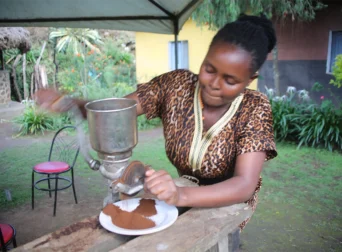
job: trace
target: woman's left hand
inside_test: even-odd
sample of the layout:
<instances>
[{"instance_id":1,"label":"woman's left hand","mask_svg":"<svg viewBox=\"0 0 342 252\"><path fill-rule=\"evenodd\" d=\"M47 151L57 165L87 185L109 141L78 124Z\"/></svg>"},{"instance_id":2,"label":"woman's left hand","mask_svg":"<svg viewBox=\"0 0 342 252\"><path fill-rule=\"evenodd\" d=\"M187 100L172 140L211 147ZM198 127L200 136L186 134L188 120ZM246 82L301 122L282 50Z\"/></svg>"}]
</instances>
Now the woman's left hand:
<instances>
[{"instance_id":1,"label":"woman's left hand","mask_svg":"<svg viewBox=\"0 0 342 252\"><path fill-rule=\"evenodd\" d=\"M167 204L172 205L177 205L177 204L179 200L179 187L176 186L172 178L167 172L163 170L155 171L152 169L146 171L145 183L144 187L146 192L148 192L154 195L160 200L165 201Z\"/></svg>"}]
</instances>

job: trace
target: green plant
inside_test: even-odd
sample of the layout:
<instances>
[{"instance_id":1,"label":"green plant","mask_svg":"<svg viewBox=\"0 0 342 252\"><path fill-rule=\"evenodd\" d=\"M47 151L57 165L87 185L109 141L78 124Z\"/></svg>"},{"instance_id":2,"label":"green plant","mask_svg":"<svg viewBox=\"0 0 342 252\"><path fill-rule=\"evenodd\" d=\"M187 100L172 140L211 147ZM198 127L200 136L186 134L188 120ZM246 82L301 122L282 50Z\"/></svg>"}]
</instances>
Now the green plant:
<instances>
[{"instance_id":1,"label":"green plant","mask_svg":"<svg viewBox=\"0 0 342 252\"><path fill-rule=\"evenodd\" d=\"M80 53L83 57L85 53L85 47L87 47L91 50L99 52L97 45L101 45L102 43L101 38L97 30L88 29L70 28L59 28L51 32L49 36L50 39L59 39L55 49L59 52L63 51L67 51L69 47L72 48L73 52L76 54Z\"/></svg>"},{"instance_id":2,"label":"green plant","mask_svg":"<svg viewBox=\"0 0 342 252\"><path fill-rule=\"evenodd\" d=\"M51 117L45 112L42 111L38 109L33 105L27 105L24 112L21 116L14 118L13 122L20 125L18 136L29 135L35 135L39 133L44 133L44 131L53 129L53 121Z\"/></svg>"},{"instance_id":3,"label":"green plant","mask_svg":"<svg viewBox=\"0 0 342 252\"><path fill-rule=\"evenodd\" d=\"M281 97L274 96L274 90L271 89L267 89L267 96L269 97L272 108L274 133L276 140L281 141L285 140L297 143L299 148L303 145L308 145L314 147L323 147L331 151L335 149L342 150L342 107L338 108L331 100L321 96L322 101L318 103L311 100L308 91L304 90L296 91L295 87L288 87L286 94ZM311 91L321 92L324 88L321 84L315 83ZM330 98L335 98L333 93Z\"/></svg>"},{"instance_id":4,"label":"green plant","mask_svg":"<svg viewBox=\"0 0 342 252\"><path fill-rule=\"evenodd\" d=\"M18 136L31 135L44 134L45 131L49 131L56 130L68 124L72 124L69 113L65 113L58 115L51 115L46 112L41 110L32 104L27 104L23 114L13 119L13 122L20 126Z\"/></svg>"},{"instance_id":5,"label":"green plant","mask_svg":"<svg viewBox=\"0 0 342 252\"><path fill-rule=\"evenodd\" d=\"M303 110L308 104L310 101L308 94L308 92L304 90L298 91L293 87L288 87L286 94L281 97L275 96L275 90L266 88L266 93L269 99L272 108L273 120L274 135L276 140L281 141L287 140L292 141L296 141L298 133L297 120L296 115L301 114Z\"/></svg>"},{"instance_id":6,"label":"green plant","mask_svg":"<svg viewBox=\"0 0 342 252\"><path fill-rule=\"evenodd\" d=\"M307 110L301 115L296 115L298 123L297 125L299 132L299 143L298 148L302 145L311 145L312 147L316 147L323 146L329 150L337 149L342 150L342 110L335 107L331 100L324 100L320 106L309 106Z\"/></svg>"},{"instance_id":7,"label":"green plant","mask_svg":"<svg viewBox=\"0 0 342 252\"><path fill-rule=\"evenodd\" d=\"M332 74L334 77L334 79L330 80L330 82L329 83L333 85L338 87L338 88L342 87L342 54L338 54L336 58L335 63L332 69Z\"/></svg>"}]
</instances>

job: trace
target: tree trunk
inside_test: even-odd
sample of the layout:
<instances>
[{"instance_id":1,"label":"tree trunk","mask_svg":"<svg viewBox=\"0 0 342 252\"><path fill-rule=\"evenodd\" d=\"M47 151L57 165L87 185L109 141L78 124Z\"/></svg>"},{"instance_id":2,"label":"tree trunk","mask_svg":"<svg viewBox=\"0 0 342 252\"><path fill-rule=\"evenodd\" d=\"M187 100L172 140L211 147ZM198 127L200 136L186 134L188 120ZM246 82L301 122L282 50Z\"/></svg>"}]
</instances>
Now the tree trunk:
<instances>
[{"instance_id":1,"label":"tree trunk","mask_svg":"<svg viewBox=\"0 0 342 252\"><path fill-rule=\"evenodd\" d=\"M23 74L23 79L24 95L24 99L26 99L27 100L29 96L29 87L26 80L26 54L27 53L23 54L23 64L22 68Z\"/></svg>"},{"instance_id":2,"label":"tree trunk","mask_svg":"<svg viewBox=\"0 0 342 252\"><path fill-rule=\"evenodd\" d=\"M46 41L43 42L45 43L43 43L41 51L39 56L34 67L34 75L35 87L35 91L38 91L39 88L42 87L40 75L39 64L46 46Z\"/></svg>"},{"instance_id":3,"label":"tree trunk","mask_svg":"<svg viewBox=\"0 0 342 252\"><path fill-rule=\"evenodd\" d=\"M48 81L47 77L46 70L45 66L41 65L43 66L39 66L40 81L41 87L46 88L48 87Z\"/></svg>"},{"instance_id":4,"label":"tree trunk","mask_svg":"<svg viewBox=\"0 0 342 252\"><path fill-rule=\"evenodd\" d=\"M17 83L16 72L16 66L18 65L20 58L21 60L22 55L20 54L18 55L17 55L15 60L12 66L12 71L11 75L12 73L13 83L15 88L20 102L22 101L22 97Z\"/></svg>"},{"instance_id":5,"label":"tree trunk","mask_svg":"<svg viewBox=\"0 0 342 252\"><path fill-rule=\"evenodd\" d=\"M31 76L31 98L33 98L34 88L34 73L32 73Z\"/></svg>"},{"instance_id":6,"label":"tree trunk","mask_svg":"<svg viewBox=\"0 0 342 252\"><path fill-rule=\"evenodd\" d=\"M57 82L58 77L57 79L58 73L58 64L56 58L56 50L57 38L55 38L54 41L54 49L53 58L53 62L55 66L55 72L54 76L55 74L54 81L54 86L57 91L58 88L58 83L57 85L58 81Z\"/></svg>"},{"instance_id":7,"label":"tree trunk","mask_svg":"<svg viewBox=\"0 0 342 252\"><path fill-rule=\"evenodd\" d=\"M279 76L278 59L278 48L276 45L273 50L273 66L274 84L275 92L276 96L280 96L280 83Z\"/></svg>"}]
</instances>

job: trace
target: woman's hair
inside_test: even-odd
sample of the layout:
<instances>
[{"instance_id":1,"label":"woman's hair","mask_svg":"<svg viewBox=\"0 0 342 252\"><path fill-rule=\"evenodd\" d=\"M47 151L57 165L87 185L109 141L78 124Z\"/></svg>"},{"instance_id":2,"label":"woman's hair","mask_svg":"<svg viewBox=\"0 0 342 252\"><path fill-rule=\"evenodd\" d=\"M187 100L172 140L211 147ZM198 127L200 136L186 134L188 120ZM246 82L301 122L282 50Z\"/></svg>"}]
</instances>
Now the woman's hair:
<instances>
[{"instance_id":1,"label":"woman's hair","mask_svg":"<svg viewBox=\"0 0 342 252\"><path fill-rule=\"evenodd\" d=\"M220 29L214 37L211 43L210 47L219 42L223 42L235 45L245 50L251 54L252 58L252 62L251 69L252 73L256 72L262 65L265 61L268 53L272 51L276 43L276 38L275 31L273 27L272 22L264 16L259 17L257 16L253 16L241 15L236 21L231 23L227 23L224 27Z\"/></svg>"}]
</instances>

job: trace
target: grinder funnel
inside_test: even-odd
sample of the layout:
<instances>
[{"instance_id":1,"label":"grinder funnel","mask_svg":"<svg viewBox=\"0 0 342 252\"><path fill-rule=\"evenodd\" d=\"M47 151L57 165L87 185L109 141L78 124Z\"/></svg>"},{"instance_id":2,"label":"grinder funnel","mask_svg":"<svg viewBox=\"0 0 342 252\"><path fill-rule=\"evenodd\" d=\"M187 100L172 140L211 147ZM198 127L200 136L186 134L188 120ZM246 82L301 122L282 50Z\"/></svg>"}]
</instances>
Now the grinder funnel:
<instances>
[{"instance_id":1,"label":"grinder funnel","mask_svg":"<svg viewBox=\"0 0 342 252\"><path fill-rule=\"evenodd\" d=\"M88 121L90 142L91 146L98 154L99 158L103 160L109 156L117 160L125 159L130 157L133 149L136 145L138 141L137 132L137 124L136 107L137 105L135 100L122 98L112 98L93 101L86 104L85 107L87 111L87 117Z\"/></svg>"}]
</instances>

